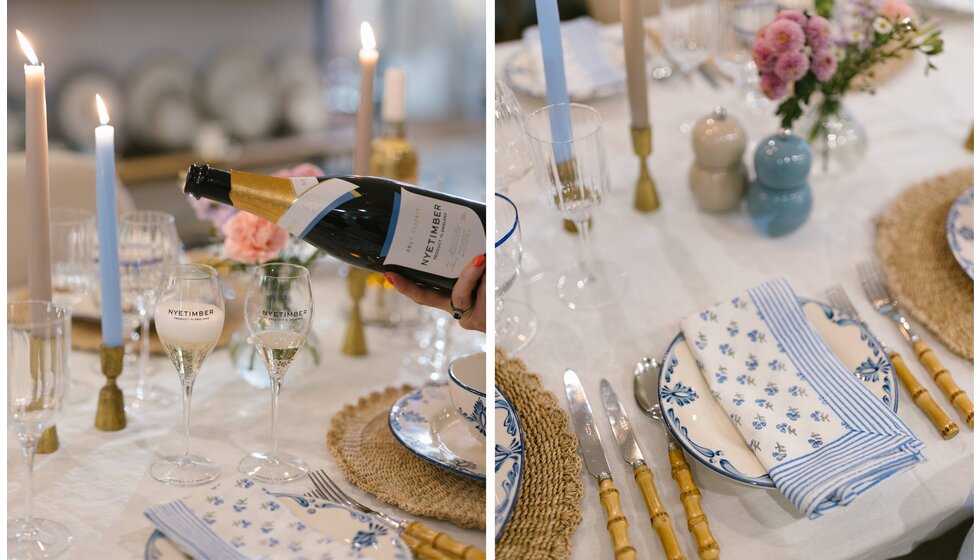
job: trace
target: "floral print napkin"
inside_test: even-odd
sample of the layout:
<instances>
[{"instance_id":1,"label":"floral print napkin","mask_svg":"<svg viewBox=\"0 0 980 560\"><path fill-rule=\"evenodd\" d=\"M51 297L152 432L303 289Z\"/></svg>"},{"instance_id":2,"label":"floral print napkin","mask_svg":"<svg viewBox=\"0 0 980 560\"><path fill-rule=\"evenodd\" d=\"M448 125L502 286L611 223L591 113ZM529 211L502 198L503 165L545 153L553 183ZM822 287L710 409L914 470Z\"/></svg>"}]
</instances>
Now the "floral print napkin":
<instances>
[{"instance_id":1,"label":"floral print napkin","mask_svg":"<svg viewBox=\"0 0 980 560\"><path fill-rule=\"evenodd\" d=\"M778 490L803 513L815 518L828 509L846 505L874 485L925 460L921 452L922 444L896 414L865 388L837 358L805 317L798 299L786 280L777 278L682 320L682 331L713 394L770 475Z\"/></svg>"}]
</instances>

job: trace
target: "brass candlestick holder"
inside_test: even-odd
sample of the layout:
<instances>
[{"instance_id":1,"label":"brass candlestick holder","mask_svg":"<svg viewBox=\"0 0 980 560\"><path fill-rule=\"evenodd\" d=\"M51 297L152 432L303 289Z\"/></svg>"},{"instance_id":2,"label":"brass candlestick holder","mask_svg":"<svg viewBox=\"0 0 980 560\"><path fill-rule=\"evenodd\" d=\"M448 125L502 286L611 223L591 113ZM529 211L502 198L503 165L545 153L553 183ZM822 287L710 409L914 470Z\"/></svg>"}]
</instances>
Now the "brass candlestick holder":
<instances>
[{"instance_id":1,"label":"brass candlestick holder","mask_svg":"<svg viewBox=\"0 0 980 560\"><path fill-rule=\"evenodd\" d=\"M35 451L40 454L47 454L55 452L59 449L60 445L56 426L52 426L52 427L44 431L38 440Z\"/></svg>"},{"instance_id":2,"label":"brass candlestick holder","mask_svg":"<svg viewBox=\"0 0 980 560\"><path fill-rule=\"evenodd\" d=\"M348 288L352 303L350 317L342 349L342 353L353 356L362 356L368 354L364 331L364 327L360 307L360 303L365 294L367 281L369 274L368 272L357 268L351 267L348 274Z\"/></svg>"},{"instance_id":3,"label":"brass candlestick holder","mask_svg":"<svg viewBox=\"0 0 980 560\"><path fill-rule=\"evenodd\" d=\"M634 208L641 212L653 212L660 208L660 203L655 182L649 172L647 165L647 159L652 153L652 128L648 126L643 128L637 128L631 127L631 134L634 151L640 159L640 175L636 183L634 203Z\"/></svg>"},{"instance_id":4,"label":"brass candlestick holder","mask_svg":"<svg viewBox=\"0 0 980 560\"><path fill-rule=\"evenodd\" d=\"M100 344L101 364L101 371L107 378L106 384L100 389L98 406L96 415L95 426L98 430L109 431L118 431L124 429L127 423L122 392L116 383L116 378L122 373L124 352L124 347L106 347Z\"/></svg>"}]
</instances>

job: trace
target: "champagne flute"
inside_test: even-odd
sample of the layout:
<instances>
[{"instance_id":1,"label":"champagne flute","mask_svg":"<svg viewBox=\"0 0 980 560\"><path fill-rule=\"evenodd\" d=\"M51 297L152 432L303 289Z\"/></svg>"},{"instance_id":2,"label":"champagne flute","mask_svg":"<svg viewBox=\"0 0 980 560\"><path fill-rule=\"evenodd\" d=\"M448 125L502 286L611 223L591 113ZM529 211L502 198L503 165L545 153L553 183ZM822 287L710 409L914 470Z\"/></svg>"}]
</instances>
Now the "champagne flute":
<instances>
[{"instance_id":1,"label":"champagne flute","mask_svg":"<svg viewBox=\"0 0 980 560\"><path fill-rule=\"evenodd\" d=\"M95 215L90 211L79 208L51 208L51 235L52 285L54 304L72 308L84 299L91 292L95 277Z\"/></svg>"},{"instance_id":2,"label":"champagne flute","mask_svg":"<svg viewBox=\"0 0 980 560\"><path fill-rule=\"evenodd\" d=\"M7 558L46 558L57 556L69 546L72 539L70 531L62 523L33 517L33 464L37 442L43 432L54 425L63 408L65 397L69 384L69 366L71 347L71 315L69 310L44 301L24 301L8 304L7 378L8 427L16 433L23 448L26 461L25 508L24 518L7 520Z\"/></svg>"},{"instance_id":3,"label":"champagne flute","mask_svg":"<svg viewBox=\"0 0 980 560\"><path fill-rule=\"evenodd\" d=\"M500 80L495 81L495 183L498 191L505 192L507 186L523 178L530 170L532 164L528 150L527 139L524 132L525 115L514 94L509 87Z\"/></svg>"},{"instance_id":4,"label":"champagne flute","mask_svg":"<svg viewBox=\"0 0 980 560\"><path fill-rule=\"evenodd\" d=\"M592 252L589 223L594 212L604 200L610 188L602 129L602 117L594 108L575 103L549 105L534 112L527 118L526 127L537 181L543 189L546 204L553 206L567 219L575 223L580 238L580 258L576 267L560 276L558 282L558 298L571 309L595 309L614 302L625 292L626 274L613 265L595 259ZM556 122L554 134L551 123Z\"/></svg>"},{"instance_id":5,"label":"champagne flute","mask_svg":"<svg viewBox=\"0 0 980 560\"><path fill-rule=\"evenodd\" d=\"M182 387L183 421L184 433L182 455L162 457L151 466L151 476L158 481L179 486L197 486L214 480L221 474L218 465L209 458L189 454L190 403L194 381L203 363L215 346L221 334L224 322L224 300L216 269L210 266L194 264L171 265L163 272L158 291L158 301L154 315L157 333L164 348L177 370Z\"/></svg>"},{"instance_id":6,"label":"champagne flute","mask_svg":"<svg viewBox=\"0 0 980 560\"><path fill-rule=\"evenodd\" d=\"M285 373L304 344L310 329L314 309L309 273L306 268L294 264L274 263L254 267L245 301L245 318L251 341L262 357L270 377L272 388L272 446L271 451L253 453L242 459L239 465L240 472L262 482L275 483L291 481L305 476L309 469L302 459L279 451L277 429L280 393Z\"/></svg>"},{"instance_id":7,"label":"champagne flute","mask_svg":"<svg viewBox=\"0 0 980 560\"><path fill-rule=\"evenodd\" d=\"M176 394L149 384L149 366L150 320L163 273L170 266L179 263L181 248L175 225L175 218L167 213L155 211L137 211L123 214L120 220L121 290L125 308L134 312L139 323L139 341L138 378L133 397L128 406L130 410L143 410L150 406L168 406L176 402Z\"/></svg>"},{"instance_id":8,"label":"champagne flute","mask_svg":"<svg viewBox=\"0 0 980 560\"><path fill-rule=\"evenodd\" d=\"M536 333L537 319L533 310L528 304L511 300L505 301L504 294L508 292L517 280L521 267L523 256L522 238L517 208L513 201L501 194L495 194L495 205L495 322L496 344L512 355L527 346Z\"/></svg>"}]
</instances>

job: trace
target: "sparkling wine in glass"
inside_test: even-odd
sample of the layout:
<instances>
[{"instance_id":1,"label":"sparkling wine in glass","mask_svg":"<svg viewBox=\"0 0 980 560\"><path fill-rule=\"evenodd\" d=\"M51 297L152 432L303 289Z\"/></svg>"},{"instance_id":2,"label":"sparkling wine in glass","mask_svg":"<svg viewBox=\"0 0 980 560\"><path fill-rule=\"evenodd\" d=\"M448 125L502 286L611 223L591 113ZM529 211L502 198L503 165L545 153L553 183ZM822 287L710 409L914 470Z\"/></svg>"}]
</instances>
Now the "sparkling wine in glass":
<instances>
[{"instance_id":1,"label":"sparkling wine in glass","mask_svg":"<svg viewBox=\"0 0 980 560\"><path fill-rule=\"evenodd\" d=\"M306 475L309 469L302 459L280 451L278 447L278 417L280 393L285 374L305 342L310 329L314 308L309 273L303 266L280 263L274 263L254 267L245 301L245 318L251 342L263 359L270 377L272 388L272 450L253 453L240 460L239 471L254 479L269 483L277 483L295 480Z\"/></svg>"},{"instance_id":2,"label":"sparkling wine in glass","mask_svg":"<svg viewBox=\"0 0 980 560\"><path fill-rule=\"evenodd\" d=\"M498 193L495 197L495 322L496 344L512 355L526 347L537 331L537 318L532 308L526 303L503 297L512 288L519 276L524 253L517 207L512 200Z\"/></svg>"},{"instance_id":3,"label":"sparkling wine in glass","mask_svg":"<svg viewBox=\"0 0 980 560\"><path fill-rule=\"evenodd\" d=\"M595 309L616 301L625 292L626 276L618 267L595 258L591 247L589 222L609 192L610 184L606 161L606 150L603 139L601 115L593 108L575 103L549 105L534 112L527 118L526 127L537 183L541 186L546 203L560 212L562 217L575 223L580 241L580 253L577 265L560 276L558 282L558 298L571 309Z\"/></svg>"},{"instance_id":4,"label":"sparkling wine in glass","mask_svg":"<svg viewBox=\"0 0 980 560\"><path fill-rule=\"evenodd\" d=\"M95 279L95 256L96 236L95 216L91 211L79 208L52 208L50 225L51 231L52 288L54 304L72 308L85 299L92 290Z\"/></svg>"},{"instance_id":5,"label":"sparkling wine in glass","mask_svg":"<svg viewBox=\"0 0 980 560\"><path fill-rule=\"evenodd\" d=\"M8 304L7 333L7 396L8 428L18 435L26 460L25 509L23 518L7 520L7 557L20 559L49 558L59 555L71 544L72 536L68 528L59 522L33 517L33 463L38 440L44 431L54 425L63 408L69 384L69 361L71 349L71 315L69 309L45 301L24 301Z\"/></svg>"},{"instance_id":6,"label":"sparkling wine in glass","mask_svg":"<svg viewBox=\"0 0 980 560\"><path fill-rule=\"evenodd\" d=\"M165 270L180 261L181 246L175 225L175 218L167 213L155 211L136 211L123 214L120 219L120 277L124 309L135 315L139 325L139 344L138 377L135 390L127 408L136 411L154 407L168 407L176 401L176 394L150 384L149 337L150 323L161 279Z\"/></svg>"},{"instance_id":7,"label":"sparkling wine in glass","mask_svg":"<svg viewBox=\"0 0 980 560\"><path fill-rule=\"evenodd\" d=\"M171 266L164 271L160 282L154 320L158 335L166 353L177 370L181 385L184 436L182 454L175 456L165 456L152 464L151 474L157 481L179 486L197 486L214 480L221 474L218 465L209 458L189 453L190 404L194 382L204 362L215 346L221 334L224 323L224 300L216 269L208 265L180 264Z\"/></svg>"}]
</instances>

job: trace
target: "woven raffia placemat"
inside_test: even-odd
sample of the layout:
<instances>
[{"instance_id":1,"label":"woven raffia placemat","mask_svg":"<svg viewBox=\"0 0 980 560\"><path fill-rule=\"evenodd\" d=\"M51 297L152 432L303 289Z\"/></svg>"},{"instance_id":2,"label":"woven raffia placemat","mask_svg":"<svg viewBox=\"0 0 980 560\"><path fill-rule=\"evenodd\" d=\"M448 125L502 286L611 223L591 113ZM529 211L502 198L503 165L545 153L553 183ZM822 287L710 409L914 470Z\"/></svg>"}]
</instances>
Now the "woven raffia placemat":
<instances>
[{"instance_id":1,"label":"woven raffia placemat","mask_svg":"<svg viewBox=\"0 0 980 560\"><path fill-rule=\"evenodd\" d=\"M878 226L877 249L888 285L913 318L928 328L946 346L956 354L972 361L974 356L973 317L973 282L956 261L946 240L945 225L952 204L958 196L973 185L973 168L968 168L918 183L901 194L886 210Z\"/></svg>"},{"instance_id":2,"label":"woven raffia placemat","mask_svg":"<svg viewBox=\"0 0 980 560\"><path fill-rule=\"evenodd\" d=\"M388 413L394 402L412 388L404 386L373 393L352 405L347 405L332 418L327 436L327 445L347 479L353 484L384 502L396 506L409 514L446 520L465 528L485 530L485 486L483 482L458 476L425 461L400 444L391 433L388 424Z\"/></svg>"},{"instance_id":3,"label":"woven raffia placemat","mask_svg":"<svg viewBox=\"0 0 980 560\"><path fill-rule=\"evenodd\" d=\"M579 504L583 495L583 485L580 478L581 470L577 439L569 430L569 417L555 396L544 389L538 376L529 372L522 361L508 359L499 349L496 354L495 383L512 403L520 421L523 432L526 463L517 504L500 540L497 544L495 557L500 560L553 559L568 559L571 554L571 536L582 520Z\"/></svg>"}]
</instances>

